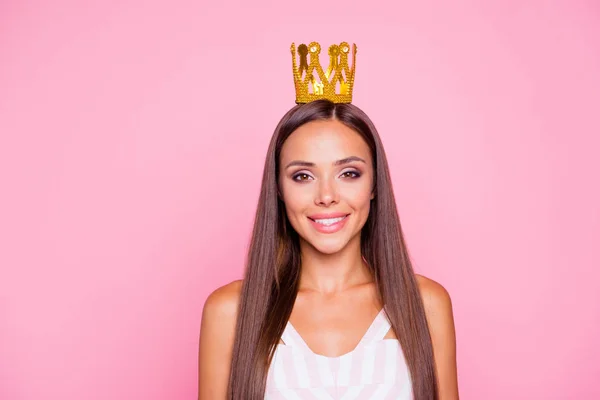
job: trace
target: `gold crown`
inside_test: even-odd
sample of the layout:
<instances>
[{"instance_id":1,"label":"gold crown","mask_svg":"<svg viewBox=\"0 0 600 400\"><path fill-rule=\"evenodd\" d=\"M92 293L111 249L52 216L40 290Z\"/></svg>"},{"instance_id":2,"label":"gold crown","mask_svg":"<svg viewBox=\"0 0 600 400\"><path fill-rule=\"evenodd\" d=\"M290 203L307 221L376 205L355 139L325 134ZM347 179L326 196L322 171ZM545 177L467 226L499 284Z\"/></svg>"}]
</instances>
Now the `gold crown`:
<instances>
[{"instance_id":1,"label":"gold crown","mask_svg":"<svg viewBox=\"0 0 600 400\"><path fill-rule=\"evenodd\" d=\"M293 42L291 48L293 63L293 71L297 104L306 103L320 99L327 99L337 103L351 103L355 69L356 44L352 48L352 69L348 64L348 53L350 53L350 45L344 41L338 45L331 45L328 52L330 57L329 68L324 72L319 62L320 44L312 41L308 46L300 44L297 49L299 56L299 67L297 63L296 48ZM310 62L306 59L310 53ZM318 79L315 78L315 71Z\"/></svg>"}]
</instances>

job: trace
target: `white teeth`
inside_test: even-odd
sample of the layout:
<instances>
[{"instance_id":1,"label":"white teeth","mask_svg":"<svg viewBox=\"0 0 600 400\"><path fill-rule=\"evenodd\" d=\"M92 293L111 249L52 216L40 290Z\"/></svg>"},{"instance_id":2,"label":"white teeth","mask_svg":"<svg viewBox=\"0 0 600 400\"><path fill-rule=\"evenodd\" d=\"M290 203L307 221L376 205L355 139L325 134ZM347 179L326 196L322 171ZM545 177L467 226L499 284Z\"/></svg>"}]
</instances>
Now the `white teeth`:
<instances>
[{"instance_id":1,"label":"white teeth","mask_svg":"<svg viewBox=\"0 0 600 400\"><path fill-rule=\"evenodd\" d=\"M326 219L315 219L314 221L320 224L322 224L328 226L336 223L344 219L345 217L345 216L343 217L334 218Z\"/></svg>"}]
</instances>

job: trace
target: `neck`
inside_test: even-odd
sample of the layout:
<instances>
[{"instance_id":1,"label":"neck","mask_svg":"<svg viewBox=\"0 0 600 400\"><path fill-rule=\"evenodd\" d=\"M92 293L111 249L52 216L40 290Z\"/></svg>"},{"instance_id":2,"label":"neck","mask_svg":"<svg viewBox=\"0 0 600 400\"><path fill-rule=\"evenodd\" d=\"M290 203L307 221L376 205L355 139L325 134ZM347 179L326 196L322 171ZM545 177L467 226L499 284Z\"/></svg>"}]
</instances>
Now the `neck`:
<instances>
[{"instance_id":1,"label":"neck","mask_svg":"<svg viewBox=\"0 0 600 400\"><path fill-rule=\"evenodd\" d=\"M343 291L354 286L367 283L372 282L372 277L368 268L362 257L360 247L360 236L358 235L341 250L333 254L324 254L308 243L301 241L301 261L300 290L307 290L330 294Z\"/></svg>"}]
</instances>

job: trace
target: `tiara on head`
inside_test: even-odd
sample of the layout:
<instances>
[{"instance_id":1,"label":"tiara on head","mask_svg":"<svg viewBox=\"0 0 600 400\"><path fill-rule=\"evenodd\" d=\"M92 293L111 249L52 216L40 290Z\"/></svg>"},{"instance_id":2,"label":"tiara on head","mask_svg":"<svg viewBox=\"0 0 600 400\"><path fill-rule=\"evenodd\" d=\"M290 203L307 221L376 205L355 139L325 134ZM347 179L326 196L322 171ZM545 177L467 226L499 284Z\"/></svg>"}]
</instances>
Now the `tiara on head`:
<instances>
[{"instance_id":1,"label":"tiara on head","mask_svg":"<svg viewBox=\"0 0 600 400\"><path fill-rule=\"evenodd\" d=\"M295 44L291 45L294 78L297 104L307 103L319 99L327 99L335 103L351 103L355 69L356 44L352 46L352 69L348 64L348 56L351 50L349 44L345 42L330 46L328 52L330 59L329 66L325 72L319 63L320 44L312 41L308 46L301 44L297 47L298 59Z\"/></svg>"}]
</instances>

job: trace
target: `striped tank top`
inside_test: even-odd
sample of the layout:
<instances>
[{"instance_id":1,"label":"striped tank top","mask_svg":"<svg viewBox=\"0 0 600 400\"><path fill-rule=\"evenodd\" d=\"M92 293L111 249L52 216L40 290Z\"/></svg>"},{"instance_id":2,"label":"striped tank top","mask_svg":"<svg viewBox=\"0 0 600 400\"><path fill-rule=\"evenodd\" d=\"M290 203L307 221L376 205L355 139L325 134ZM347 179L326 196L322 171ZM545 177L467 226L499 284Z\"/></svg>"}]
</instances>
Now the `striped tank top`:
<instances>
[{"instance_id":1,"label":"striped tank top","mask_svg":"<svg viewBox=\"0 0 600 400\"><path fill-rule=\"evenodd\" d=\"M413 400L412 388L408 370L402 349L397 339L383 339L392 326L382 308L355 349L339 357L327 357L313 352L292 325L288 322L281 338L284 344L278 344L268 371L265 400L281 400L285 399L298 400L316 399L321 400Z\"/></svg>"}]
</instances>

